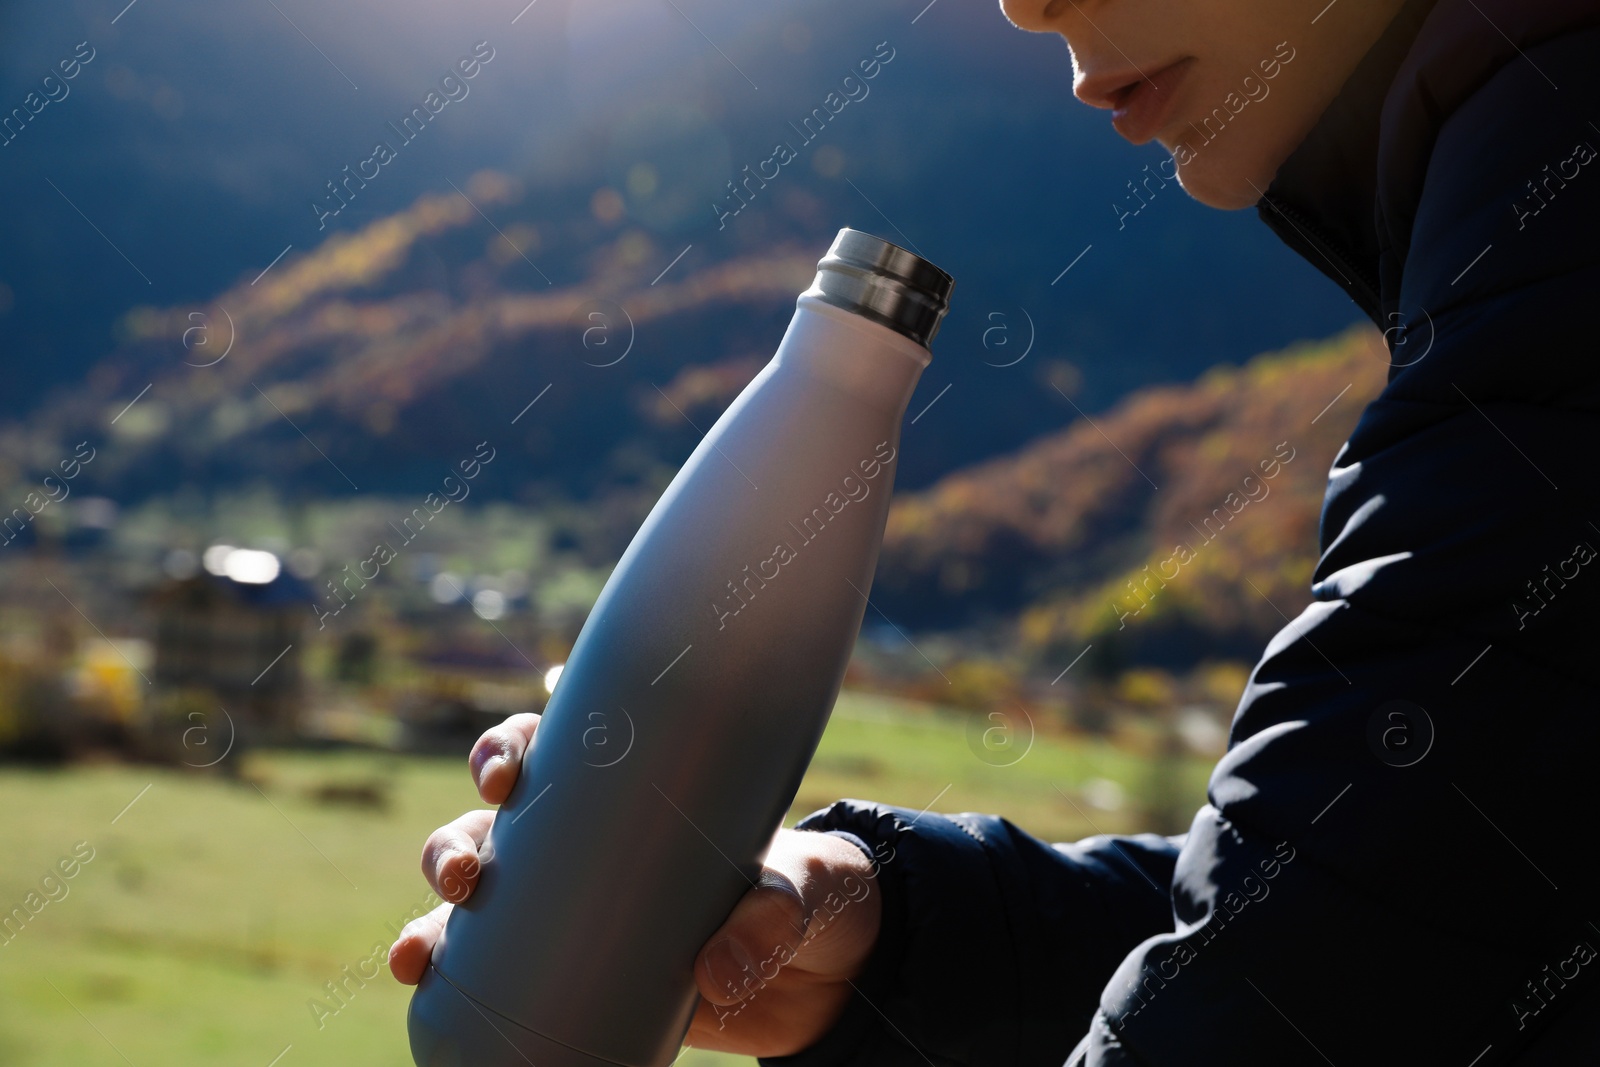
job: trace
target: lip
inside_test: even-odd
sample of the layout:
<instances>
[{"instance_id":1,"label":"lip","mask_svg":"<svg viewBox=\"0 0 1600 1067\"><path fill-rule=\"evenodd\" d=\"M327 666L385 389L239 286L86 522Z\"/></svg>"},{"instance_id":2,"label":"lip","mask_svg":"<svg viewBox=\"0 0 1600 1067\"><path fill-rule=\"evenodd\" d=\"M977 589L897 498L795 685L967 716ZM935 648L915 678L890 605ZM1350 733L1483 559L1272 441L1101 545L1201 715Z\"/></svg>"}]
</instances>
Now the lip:
<instances>
[{"instance_id":1,"label":"lip","mask_svg":"<svg viewBox=\"0 0 1600 1067\"><path fill-rule=\"evenodd\" d=\"M1135 81L1115 93L1112 115L1112 124L1119 134L1135 145L1146 143L1166 126L1172 113L1181 87L1193 62L1193 57L1186 57Z\"/></svg>"}]
</instances>

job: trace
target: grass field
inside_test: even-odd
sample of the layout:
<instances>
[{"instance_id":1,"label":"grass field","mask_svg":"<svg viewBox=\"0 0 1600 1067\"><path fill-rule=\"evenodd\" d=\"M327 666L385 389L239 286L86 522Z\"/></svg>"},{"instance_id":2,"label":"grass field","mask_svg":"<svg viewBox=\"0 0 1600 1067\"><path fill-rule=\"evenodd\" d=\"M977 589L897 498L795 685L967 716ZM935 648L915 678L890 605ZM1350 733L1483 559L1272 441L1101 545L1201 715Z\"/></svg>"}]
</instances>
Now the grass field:
<instances>
[{"instance_id":1,"label":"grass field","mask_svg":"<svg viewBox=\"0 0 1600 1067\"><path fill-rule=\"evenodd\" d=\"M0 1065L296 1067L410 1064L403 1021L409 992L382 973L339 1003L327 1000L323 984L360 970L429 893L417 870L418 850L428 830L477 802L462 762L367 753L266 752L249 756L244 784L188 770L105 765L54 772L1 768L0 911L23 905L30 892L47 901L8 941L0 935ZM1151 774L1143 760L1108 744L1043 736L1012 766L994 766L974 754L967 718L886 699L847 694L842 698L789 821L844 795L924 809L997 812L1049 841L1137 829L1129 812L1096 809L1079 792L1095 778L1119 783L1135 797ZM386 779L389 804L381 808L318 800L318 790ZM1183 764L1176 788L1199 805L1209 764L1196 759ZM754 1061L692 1050L678 1062L685 1067L748 1065ZM65 858L73 877L44 882ZM311 1009L318 998L338 1011Z\"/></svg>"}]
</instances>

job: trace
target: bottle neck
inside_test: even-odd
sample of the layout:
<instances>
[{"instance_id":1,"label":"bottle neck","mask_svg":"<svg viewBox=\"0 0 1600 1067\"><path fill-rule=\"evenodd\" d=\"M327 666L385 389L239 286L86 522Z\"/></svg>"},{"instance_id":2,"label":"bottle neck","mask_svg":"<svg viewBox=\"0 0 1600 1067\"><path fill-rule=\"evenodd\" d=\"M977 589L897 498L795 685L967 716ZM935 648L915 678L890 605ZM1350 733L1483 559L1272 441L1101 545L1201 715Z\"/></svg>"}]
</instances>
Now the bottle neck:
<instances>
[{"instance_id":1,"label":"bottle neck","mask_svg":"<svg viewBox=\"0 0 1600 1067\"><path fill-rule=\"evenodd\" d=\"M923 369L932 360L929 350L884 325L804 293L797 300L796 312L774 358L781 370L792 368L826 381L863 402L903 414Z\"/></svg>"}]
</instances>

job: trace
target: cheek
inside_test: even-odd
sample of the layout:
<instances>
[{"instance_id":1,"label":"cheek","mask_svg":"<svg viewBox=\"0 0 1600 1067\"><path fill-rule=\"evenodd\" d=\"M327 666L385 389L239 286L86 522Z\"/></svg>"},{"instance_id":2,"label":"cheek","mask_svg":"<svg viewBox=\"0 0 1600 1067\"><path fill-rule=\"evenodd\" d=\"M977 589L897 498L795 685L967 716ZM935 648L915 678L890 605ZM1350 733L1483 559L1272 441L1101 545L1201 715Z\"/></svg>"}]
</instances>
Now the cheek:
<instances>
[{"instance_id":1,"label":"cheek","mask_svg":"<svg viewBox=\"0 0 1600 1067\"><path fill-rule=\"evenodd\" d=\"M1307 32L1324 30L1344 5L1335 6L1316 27L1307 27L1303 7L1292 0L1193 0L1181 25L1162 30L1160 38L1197 57L1166 135L1187 147L1193 158L1179 160L1179 181L1192 197L1215 208L1238 209L1256 204L1281 165L1315 123L1328 101L1318 94L1323 72L1313 68L1307 46L1286 63L1278 45L1287 39L1291 46L1308 41ZM1277 62L1276 76L1266 81L1259 65L1262 61ZM1154 9L1156 0L1141 0Z\"/></svg>"}]
</instances>

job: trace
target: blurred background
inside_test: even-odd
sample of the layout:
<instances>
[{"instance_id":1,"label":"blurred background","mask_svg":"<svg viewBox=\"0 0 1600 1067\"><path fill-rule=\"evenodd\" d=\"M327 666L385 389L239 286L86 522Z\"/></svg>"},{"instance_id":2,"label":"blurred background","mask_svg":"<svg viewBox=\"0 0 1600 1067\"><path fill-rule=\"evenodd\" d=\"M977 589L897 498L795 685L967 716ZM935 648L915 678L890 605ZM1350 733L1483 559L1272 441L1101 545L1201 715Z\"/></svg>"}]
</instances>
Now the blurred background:
<instances>
[{"instance_id":1,"label":"blurred background","mask_svg":"<svg viewBox=\"0 0 1600 1067\"><path fill-rule=\"evenodd\" d=\"M835 231L851 225L916 250L958 278L952 307L907 417L895 504L869 612L839 705L790 820L846 795L935 810L997 812L1047 840L1188 826L1252 663L1267 639L1306 603L1327 466L1388 368L1381 343L1347 299L1246 214L1202 209L1162 176L1160 147L1131 148L1073 96L1065 45L1014 30L991 2L572 0L110 2L0 3L0 691L0 1062L7 1064L391 1064L407 1062L403 990L380 965L395 930L434 903L415 867L425 833L476 802L462 759L478 732L512 712L538 710L609 571L678 465L770 355ZM690 1050L682 1064L750 1063Z\"/></svg>"}]
</instances>

